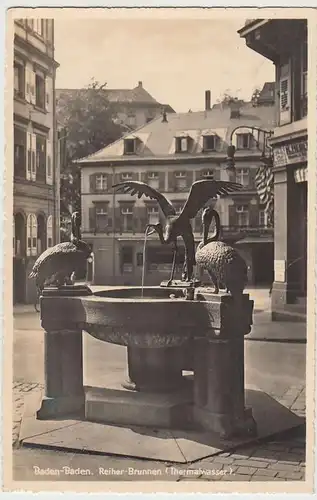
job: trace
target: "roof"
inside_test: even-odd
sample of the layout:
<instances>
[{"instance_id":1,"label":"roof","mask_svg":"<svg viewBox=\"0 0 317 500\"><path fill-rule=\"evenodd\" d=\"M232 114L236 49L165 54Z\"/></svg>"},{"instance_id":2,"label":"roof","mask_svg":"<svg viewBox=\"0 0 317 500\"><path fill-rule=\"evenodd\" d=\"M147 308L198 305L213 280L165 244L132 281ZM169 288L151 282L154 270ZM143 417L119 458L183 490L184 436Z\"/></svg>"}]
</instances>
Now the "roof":
<instances>
[{"instance_id":1,"label":"roof","mask_svg":"<svg viewBox=\"0 0 317 500\"><path fill-rule=\"evenodd\" d=\"M259 104L263 102L271 102L273 103L275 99L275 82L266 82L263 87L258 97L257 101Z\"/></svg>"},{"instance_id":2,"label":"roof","mask_svg":"<svg viewBox=\"0 0 317 500\"><path fill-rule=\"evenodd\" d=\"M168 105L163 105L160 103L144 89L142 82L139 82L138 86L132 89L109 89L105 88L103 91L107 98L110 103L127 104L131 104L133 103L143 105L148 105L165 106L169 107L171 112L175 111ZM59 100L67 97L71 97L80 92L84 93L91 89L83 88L85 89L56 89L56 99Z\"/></svg>"},{"instance_id":3,"label":"roof","mask_svg":"<svg viewBox=\"0 0 317 500\"><path fill-rule=\"evenodd\" d=\"M176 113L167 113L167 122L163 122L161 116L130 133L126 134L115 142L87 157L77 160L77 163L88 164L119 160L129 161L133 162L139 159L164 159L202 157L202 141L203 135L216 134L221 140L221 147L211 156L222 158L226 153L232 131L238 126L251 127L257 127L271 131L275 126L275 106L254 106L250 101L241 105L239 118L230 118L230 106L213 106L211 110L198 112ZM175 153L175 136L191 136L193 145L190 153ZM124 154L124 140L130 138L137 138L139 143L137 154L128 156ZM248 155L253 153L248 150ZM258 150L254 153L258 156ZM235 155L238 157L239 151Z\"/></svg>"}]
</instances>

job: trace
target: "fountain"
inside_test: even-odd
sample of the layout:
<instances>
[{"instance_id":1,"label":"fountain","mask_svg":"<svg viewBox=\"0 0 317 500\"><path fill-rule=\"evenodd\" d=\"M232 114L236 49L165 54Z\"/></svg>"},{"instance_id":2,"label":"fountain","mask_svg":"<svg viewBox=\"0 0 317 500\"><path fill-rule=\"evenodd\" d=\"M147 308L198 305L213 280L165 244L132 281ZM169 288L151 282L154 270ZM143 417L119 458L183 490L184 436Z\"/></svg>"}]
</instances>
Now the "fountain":
<instances>
[{"instance_id":1,"label":"fountain","mask_svg":"<svg viewBox=\"0 0 317 500\"><path fill-rule=\"evenodd\" d=\"M167 200L168 210L165 236L161 233L160 238L163 243L174 241L175 248L171 280L155 287L144 287L146 241L148 229L145 234L142 282L141 287L119 287L93 293L89 287L65 287L60 290L45 288L41 300L41 322L45 332L45 355L46 377L45 395L37 414L38 419L50 419L67 414L81 414L85 420L120 425L139 425L175 429L192 429L210 431L226 439L239 435L255 435L256 427L251 408L246 408L244 376L244 336L250 332L252 323L253 302L247 293L238 298L225 293L213 294L192 277L193 262L192 229L186 217L173 215L173 207ZM126 346L128 380L123 373L121 382L104 388L84 388L82 338L83 330L100 341ZM196 212L208 199L236 188L237 184L207 180L194 183L182 214L192 217L194 199ZM173 280L178 234L183 236L186 248L186 279L178 282ZM133 189L145 189L143 183L133 183ZM184 370L193 370L193 376L185 375ZM150 196L158 196L153 189Z\"/></svg>"},{"instance_id":2,"label":"fountain","mask_svg":"<svg viewBox=\"0 0 317 500\"><path fill-rule=\"evenodd\" d=\"M253 303L247 294L243 295L242 307L236 308L232 297L223 293L217 295L206 293L203 288L196 287L193 300L189 300L181 288L173 287L145 287L143 293L140 287L130 288L123 287L94 293L88 289L81 291L81 296L59 297L51 290L45 289L41 300L41 320L45 333L46 355L46 393L36 417L40 419L47 419L69 413L84 411L87 420L109 423L210 430L228 438L236 434L255 432L255 426L251 410L245 408L244 393L244 335L251 331ZM121 386L85 390L83 384L82 330L101 341L127 346L129 382L124 381L123 373ZM194 376L190 379L182 374L186 363L185 358L189 348L194 351Z\"/></svg>"}]
</instances>

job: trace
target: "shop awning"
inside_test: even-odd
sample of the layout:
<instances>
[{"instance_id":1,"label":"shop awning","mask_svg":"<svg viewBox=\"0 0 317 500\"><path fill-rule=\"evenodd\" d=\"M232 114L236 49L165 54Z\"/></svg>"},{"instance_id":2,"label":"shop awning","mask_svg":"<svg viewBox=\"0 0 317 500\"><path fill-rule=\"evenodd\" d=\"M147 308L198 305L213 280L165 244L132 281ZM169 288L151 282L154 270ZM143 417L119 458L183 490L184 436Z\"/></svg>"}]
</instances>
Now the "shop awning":
<instances>
[{"instance_id":1,"label":"shop awning","mask_svg":"<svg viewBox=\"0 0 317 500\"><path fill-rule=\"evenodd\" d=\"M308 182L308 170L306 166L305 167L301 167L294 170L294 178L296 183Z\"/></svg>"}]
</instances>

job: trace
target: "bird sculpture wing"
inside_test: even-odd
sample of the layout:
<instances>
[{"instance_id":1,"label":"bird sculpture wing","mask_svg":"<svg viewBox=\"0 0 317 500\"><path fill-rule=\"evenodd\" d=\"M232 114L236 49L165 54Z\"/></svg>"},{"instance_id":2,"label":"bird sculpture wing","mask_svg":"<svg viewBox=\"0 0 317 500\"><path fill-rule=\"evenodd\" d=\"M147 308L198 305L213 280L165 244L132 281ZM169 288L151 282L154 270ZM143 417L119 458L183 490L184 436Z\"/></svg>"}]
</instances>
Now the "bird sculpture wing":
<instances>
[{"instance_id":1,"label":"bird sculpture wing","mask_svg":"<svg viewBox=\"0 0 317 500\"><path fill-rule=\"evenodd\" d=\"M173 215L176 215L176 210L168 199L163 195L153 188L147 184L143 182L135 181L128 181L126 182L119 183L112 186L117 192L121 192L125 194L130 193L132 197L133 195L137 194L138 198L141 198L143 195L151 199L155 199L158 203L163 212L166 217Z\"/></svg>"},{"instance_id":2,"label":"bird sculpture wing","mask_svg":"<svg viewBox=\"0 0 317 500\"><path fill-rule=\"evenodd\" d=\"M187 200L181 212L180 217L191 219L195 217L200 209L211 199L221 195L226 195L239 190L244 187L240 184L236 183L227 181L205 180L200 180L193 183Z\"/></svg>"}]
</instances>

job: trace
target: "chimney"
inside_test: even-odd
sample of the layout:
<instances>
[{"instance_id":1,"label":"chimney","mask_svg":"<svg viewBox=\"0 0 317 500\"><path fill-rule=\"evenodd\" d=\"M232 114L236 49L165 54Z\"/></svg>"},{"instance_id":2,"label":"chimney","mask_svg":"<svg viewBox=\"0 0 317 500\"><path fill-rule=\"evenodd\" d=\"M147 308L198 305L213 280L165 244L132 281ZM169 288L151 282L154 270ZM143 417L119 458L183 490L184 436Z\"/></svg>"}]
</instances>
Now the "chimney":
<instances>
[{"instance_id":1,"label":"chimney","mask_svg":"<svg viewBox=\"0 0 317 500\"><path fill-rule=\"evenodd\" d=\"M208 111L211 109L211 94L210 90L206 90L205 93L205 110Z\"/></svg>"},{"instance_id":2,"label":"chimney","mask_svg":"<svg viewBox=\"0 0 317 500\"><path fill-rule=\"evenodd\" d=\"M144 88L143 87L142 81L139 81L138 83L138 87L140 88Z\"/></svg>"}]
</instances>

